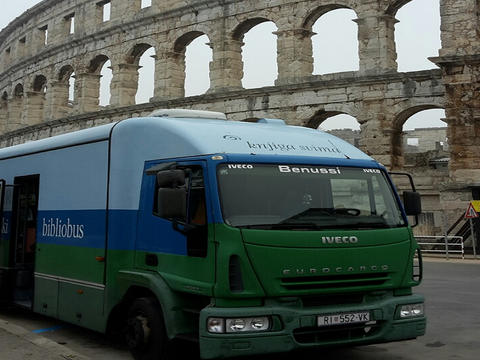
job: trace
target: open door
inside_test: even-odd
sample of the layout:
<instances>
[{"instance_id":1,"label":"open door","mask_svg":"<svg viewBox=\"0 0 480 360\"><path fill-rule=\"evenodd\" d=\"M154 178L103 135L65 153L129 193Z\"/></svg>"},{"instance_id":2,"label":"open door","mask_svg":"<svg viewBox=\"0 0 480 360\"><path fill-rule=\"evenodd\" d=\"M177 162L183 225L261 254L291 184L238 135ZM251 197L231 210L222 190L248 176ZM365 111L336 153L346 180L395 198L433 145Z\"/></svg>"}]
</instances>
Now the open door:
<instances>
[{"instance_id":1,"label":"open door","mask_svg":"<svg viewBox=\"0 0 480 360\"><path fill-rule=\"evenodd\" d=\"M35 263L35 255L38 203L39 181L39 175L32 176L18 177L14 179L14 184L12 216L12 228L10 252L10 267L14 271L13 294L12 299L15 304L32 309L33 301L34 267Z\"/></svg>"}]
</instances>

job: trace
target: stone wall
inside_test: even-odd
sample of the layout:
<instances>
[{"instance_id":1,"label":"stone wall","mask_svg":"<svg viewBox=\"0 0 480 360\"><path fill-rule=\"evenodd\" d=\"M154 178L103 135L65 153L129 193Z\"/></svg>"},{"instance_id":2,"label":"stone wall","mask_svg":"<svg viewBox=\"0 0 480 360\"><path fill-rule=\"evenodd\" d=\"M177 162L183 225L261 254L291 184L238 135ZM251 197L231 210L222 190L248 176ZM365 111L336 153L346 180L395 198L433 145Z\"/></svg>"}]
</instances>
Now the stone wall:
<instances>
[{"instance_id":1,"label":"stone wall","mask_svg":"<svg viewBox=\"0 0 480 360\"><path fill-rule=\"evenodd\" d=\"M406 1L367 0L360 3L352 0L305 1L279 0L262 3L251 1L213 1L209 0L171 1L153 0L151 6L141 9L141 1L112 1L73 0L60 2L45 0L15 20L0 33L0 134L0 146L8 146L16 143L70 130L138 114L147 114L152 108L177 106L213 109L227 113L229 119L240 120L270 116L282 117L292 124L315 127L330 116L342 113L352 115L361 123L363 138L359 146L387 166L398 169L403 166L401 127L404 121L417 111L443 107L444 88L439 70L398 74L394 36L395 13ZM359 71L313 76L312 26L325 12L347 7L357 13ZM246 32L256 25L267 20L276 24L278 77L275 86L254 91L243 89L242 41ZM184 97L186 47L193 39L206 34L214 57L210 65L210 87L206 94L193 99ZM153 98L147 104L135 104L140 56L149 48L155 48L155 89ZM107 61L111 62L112 78L110 106L105 110L99 106L100 70ZM68 81L73 73L75 80L75 95L73 104L68 103ZM103 16L107 2L111 8L109 20L105 22Z\"/></svg>"}]
</instances>

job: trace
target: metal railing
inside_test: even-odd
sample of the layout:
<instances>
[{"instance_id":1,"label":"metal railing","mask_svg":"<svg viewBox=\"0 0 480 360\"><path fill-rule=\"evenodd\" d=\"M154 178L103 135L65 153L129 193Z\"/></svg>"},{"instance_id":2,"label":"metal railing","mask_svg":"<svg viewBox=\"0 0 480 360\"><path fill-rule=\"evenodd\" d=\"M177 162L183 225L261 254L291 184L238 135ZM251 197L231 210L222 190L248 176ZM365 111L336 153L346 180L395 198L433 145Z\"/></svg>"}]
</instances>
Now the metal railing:
<instances>
[{"instance_id":1,"label":"metal railing","mask_svg":"<svg viewBox=\"0 0 480 360\"><path fill-rule=\"evenodd\" d=\"M450 254L461 254L462 259L465 259L464 240L462 236L415 236L416 241L420 245L422 253L445 253L448 260Z\"/></svg>"}]
</instances>

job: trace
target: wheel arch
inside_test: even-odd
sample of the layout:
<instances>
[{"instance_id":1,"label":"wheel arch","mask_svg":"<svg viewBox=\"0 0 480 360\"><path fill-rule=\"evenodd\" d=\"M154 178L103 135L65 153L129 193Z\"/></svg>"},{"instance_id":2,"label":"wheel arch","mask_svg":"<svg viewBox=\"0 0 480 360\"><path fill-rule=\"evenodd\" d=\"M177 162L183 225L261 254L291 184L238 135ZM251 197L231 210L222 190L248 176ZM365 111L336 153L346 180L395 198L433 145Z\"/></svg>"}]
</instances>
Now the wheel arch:
<instances>
[{"instance_id":1,"label":"wheel arch","mask_svg":"<svg viewBox=\"0 0 480 360\"><path fill-rule=\"evenodd\" d=\"M128 310L135 300L141 298L152 298L156 300L163 315L168 338L171 340L178 334L198 331L198 324L195 325L195 329L192 329L191 321L187 321L186 316L183 310L185 302L184 297L181 293L176 292L171 289L166 282L158 273L139 271L120 271L118 277L118 281L122 295L121 299L113 308L108 317L107 326L107 332L111 333L115 333L119 330L123 331L123 326L126 320Z\"/></svg>"}]
</instances>

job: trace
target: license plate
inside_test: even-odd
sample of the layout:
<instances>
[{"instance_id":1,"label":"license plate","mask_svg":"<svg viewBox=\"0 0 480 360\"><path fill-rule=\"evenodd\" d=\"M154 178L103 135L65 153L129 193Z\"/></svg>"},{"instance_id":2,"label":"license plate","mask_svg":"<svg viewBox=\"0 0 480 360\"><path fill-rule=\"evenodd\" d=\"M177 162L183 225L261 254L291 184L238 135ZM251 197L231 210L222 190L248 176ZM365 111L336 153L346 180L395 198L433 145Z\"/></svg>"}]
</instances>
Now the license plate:
<instances>
[{"instance_id":1,"label":"license plate","mask_svg":"<svg viewBox=\"0 0 480 360\"><path fill-rule=\"evenodd\" d=\"M318 327L325 326L339 325L346 324L365 323L370 321L370 312L357 312L353 313L330 314L322 315L318 315Z\"/></svg>"}]
</instances>

